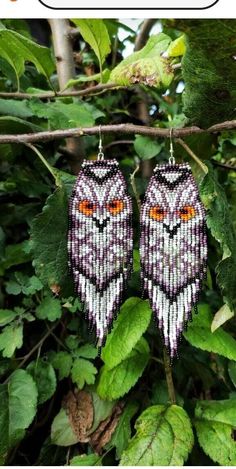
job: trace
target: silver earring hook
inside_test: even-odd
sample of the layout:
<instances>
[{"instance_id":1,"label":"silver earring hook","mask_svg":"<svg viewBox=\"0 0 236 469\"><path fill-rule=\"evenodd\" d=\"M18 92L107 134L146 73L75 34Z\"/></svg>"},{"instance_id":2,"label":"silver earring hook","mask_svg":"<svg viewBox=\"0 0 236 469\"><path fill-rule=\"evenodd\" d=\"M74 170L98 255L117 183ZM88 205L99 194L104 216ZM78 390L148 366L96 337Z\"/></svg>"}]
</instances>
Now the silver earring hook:
<instances>
[{"instance_id":1,"label":"silver earring hook","mask_svg":"<svg viewBox=\"0 0 236 469\"><path fill-rule=\"evenodd\" d=\"M97 157L98 161L100 161L104 160L104 156L103 149L102 140L101 125L99 127L99 147L98 145L99 151Z\"/></svg>"},{"instance_id":2,"label":"silver earring hook","mask_svg":"<svg viewBox=\"0 0 236 469\"><path fill-rule=\"evenodd\" d=\"M171 126L170 131L169 137L170 139L170 151L169 164L174 165L175 163L174 151L173 142L173 129Z\"/></svg>"}]
</instances>

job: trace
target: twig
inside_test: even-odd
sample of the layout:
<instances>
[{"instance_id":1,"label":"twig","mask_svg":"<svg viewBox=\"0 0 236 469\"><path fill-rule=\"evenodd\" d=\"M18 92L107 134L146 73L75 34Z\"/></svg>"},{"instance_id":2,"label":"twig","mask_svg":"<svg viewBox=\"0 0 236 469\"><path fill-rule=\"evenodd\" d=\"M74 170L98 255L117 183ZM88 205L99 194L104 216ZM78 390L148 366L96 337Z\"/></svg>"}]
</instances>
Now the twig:
<instances>
[{"instance_id":1,"label":"twig","mask_svg":"<svg viewBox=\"0 0 236 469\"><path fill-rule=\"evenodd\" d=\"M137 172L138 172L140 167L139 168L139 164L135 169L134 171L130 176L130 180L131 184L134 194L138 207L139 211L141 210L141 202L137 189L135 181L135 176Z\"/></svg>"},{"instance_id":2,"label":"twig","mask_svg":"<svg viewBox=\"0 0 236 469\"><path fill-rule=\"evenodd\" d=\"M23 359L17 367L16 369L22 368L24 365L35 352L42 346L45 341L51 334L54 329L58 326L59 322L58 320L47 332L40 340L29 352ZM9 380L10 377L8 377L3 384L7 384Z\"/></svg>"},{"instance_id":3,"label":"twig","mask_svg":"<svg viewBox=\"0 0 236 469\"><path fill-rule=\"evenodd\" d=\"M137 51L143 48L146 43L148 39L150 32L152 28L157 21L157 19L147 19L143 21L143 22L139 32L136 38L135 44L134 51Z\"/></svg>"},{"instance_id":4,"label":"twig","mask_svg":"<svg viewBox=\"0 0 236 469\"><path fill-rule=\"evenodd\" d=\"M16 99L32 99L36 98L44 100L53 99L61 97L80 97L98 93L114 89L126 88L126 87L118 85L114 83L107 83L105 84L100 84L93 86L80 90L67 90L55 92L51 91L39 93L31 94L33 93L15 92L0 92L0 98L4 98L9 99L13 98Z\"/></svg>"},{"instance_id":5,"label":"twig","mask_svg":"<svg viewBox=\"0 0 236 469\"><path fill-rule=\"evenodd\" d=\"M176 143L179 143L185 150L197 163L204 173L206 174L208 173L208 169L206 165L203 163L202 162L197 156L189 147L183 140L179 138L180 139L176 139Z\"/></svg>"},{"instance_id":6,"label":"twig","mask_svg":"<svg viewBox=\"0 0 236 469\"><path fill-rule=\"evenodd\" d=\"M232 165L224 163L219 162L216 160L212 159L213 166L214 165L215 165L225 169L230 170L236 171L236 166L234 165Z\"/></svg>"},{"instance_id":7,"label":"twig","mask_svg":"<svg viewBox=\"0 0 236 469\"><path fill-rule=\"evenodd\" d=\"M0 135L0 144L7 143L25 143L44 142L71 137L79 137L87 135L98 135L99 133L100 126L93 126L95 127L81 128L75 128L51 131L46 131L34 133L20 134L14 134ZM106 125L101 126L101 130L103 134L132 134L147 135L151 137L169 138L170 133L169 129L145 126L141 126L127 123L122 124ZM236 130L236 120L228 121L218 124L213 125L207 129L202 129L195 126L178 129L173 129L173 138L185 137L191 135L207 133L215 133L227 130Z\"/></svg>"},{"instance_id":8,"label":"twig","mask_svg":"<svg viewBox=\"0 0 236 469\"><path fill-rule=\"evenodd\" d=\"M174 387L172 375L172 371L171 369L169 356L165 347L164 345L163 352L164 366L165 370L167 386L168 390L169 397L171 404L176 404L175 390Z\"/></svg>"},{"instance_id":9,"label":"twig","mask_svg":"<svg viewBox=\"0 0 236 469\"><path fill-rule=\"evenodd\" d=\"M132 140L119 140L111 142L104 146L104 151L114 146L123 145L131 145L135 142Z\"/></svg>"}]
</instances>

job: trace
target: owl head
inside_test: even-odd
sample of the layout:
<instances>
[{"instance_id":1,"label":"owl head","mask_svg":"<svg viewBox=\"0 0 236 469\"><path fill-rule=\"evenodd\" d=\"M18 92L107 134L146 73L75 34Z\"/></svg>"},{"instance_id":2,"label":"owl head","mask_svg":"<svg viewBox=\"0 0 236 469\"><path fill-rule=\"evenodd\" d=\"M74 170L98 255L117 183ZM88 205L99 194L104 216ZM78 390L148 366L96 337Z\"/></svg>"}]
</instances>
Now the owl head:
<instances>
[{"instance_id":1,"label":"owl head","mask_svg":"<svg viewBox=\"0 0 236 469\"><path fill-rule=\"evenodd\" d=\"M95 234L108 233L117 224L125 220L131 211L131 200L127 193L123 177L119 169L117 160L107 160L105 161L85 161L82 166L80 177L76 186L74 196L74 205L73 210L77 221L82 225L90 226Z\"/></svg>"},{"instance_id":2,"label":"owl head","mask_svg":"<svg viewBox=\"0 0 236 469\"><path fill-rule=\"evenodd\" d=\"M154 175L151 180L146 195L143 210L142 222L153 231L156 231L173 240L180 230L185 231L198 225L203 216L203 209L190 168L188 164L157 166L154 171Z\"/></svg>"}]
</instances>

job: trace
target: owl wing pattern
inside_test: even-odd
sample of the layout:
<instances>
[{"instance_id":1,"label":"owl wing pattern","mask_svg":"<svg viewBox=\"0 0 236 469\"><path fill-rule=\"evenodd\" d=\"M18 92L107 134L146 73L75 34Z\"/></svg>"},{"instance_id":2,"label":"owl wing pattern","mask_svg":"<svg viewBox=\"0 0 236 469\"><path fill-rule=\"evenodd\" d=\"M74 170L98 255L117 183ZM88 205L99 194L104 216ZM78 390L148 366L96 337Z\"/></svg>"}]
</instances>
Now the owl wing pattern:
<instances>
[{"instance_id":1,"label":"owl wing pattern","mask_svg":"<svg viewBox=\"0 0 236 469\"><path fill-rule=\"evenodd\" d=\"M140 245L141 261L141 270L143 290L148 296L154 313L164 337L165 344L169 349L171 357L175 356L181 334L187 322L191 317L191 310L198 300L202 282L206 272L207 245L204 208L200 200L197 187L188 164L170 164L157 166L148 186L141 212L141 241Z\"/></svg>"},{"instance_id":2,"label":"owl wing pattern","mask_svg":"<svg viewBox=\"0 0 236 469\"><path fill-rule=\"evenodd\" d=\"M103 344L107 333L111 327L114 317L119 309L125 287L132 269L132 250L133 246L132 219L132 206L131 199L127 192L125 181L120 171L116 160L106 160L104 161L84 161L76 182L70 202L70 224L68 236L68 248L70 256L70 263L77 293L85 305L86 312L90 323L95 329L99 344Z\"/></svg>"}]
</instances>

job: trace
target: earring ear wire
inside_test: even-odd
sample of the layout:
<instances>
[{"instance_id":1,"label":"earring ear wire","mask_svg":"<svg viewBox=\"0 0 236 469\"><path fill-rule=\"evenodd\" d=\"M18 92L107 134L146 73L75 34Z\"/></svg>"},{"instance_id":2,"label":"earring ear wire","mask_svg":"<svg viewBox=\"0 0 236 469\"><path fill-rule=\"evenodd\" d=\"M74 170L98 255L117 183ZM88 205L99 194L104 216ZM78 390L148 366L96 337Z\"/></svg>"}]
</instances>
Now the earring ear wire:
<instances>
[{"instance_id":1,"label":"earring ear wire","mask_svg":"<svg viewBox=\"0 0 236 469\"><path fill-rule=\"evenodd\" d=\"M170 139L170 151L169 164L174 165L175 163L174 151L173 142L173 130L174 130L171 126L170 131L169 137Z\"/></svg>"},{"instance_id":2,"label":"earring ear wire","mask_svg":"<svg viewBox=\"0 0 236 469\"><path fill-rule=\"evenodd\" d=\"M103 149L102 140L101 125L99 127L99 145L98 147L99 151L97 156L97 160L99 161L103 161L104 160L104 156Z\"/></svg>"}]
</instances>

